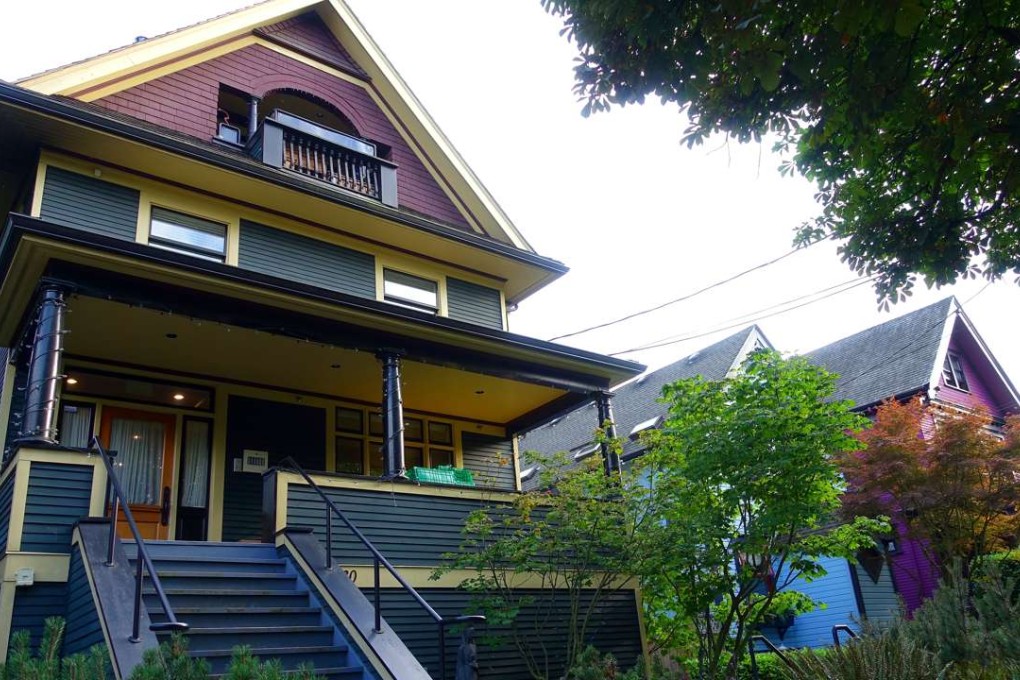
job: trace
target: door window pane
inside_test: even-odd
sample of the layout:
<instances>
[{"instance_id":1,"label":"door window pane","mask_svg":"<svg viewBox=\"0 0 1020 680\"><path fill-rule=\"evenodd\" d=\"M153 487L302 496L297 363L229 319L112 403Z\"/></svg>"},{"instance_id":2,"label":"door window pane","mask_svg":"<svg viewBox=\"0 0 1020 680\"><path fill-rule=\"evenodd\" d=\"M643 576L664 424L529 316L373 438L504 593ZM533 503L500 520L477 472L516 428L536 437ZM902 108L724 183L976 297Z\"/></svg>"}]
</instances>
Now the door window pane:
<instances>
[{"instance_id":1,"label":"door window pane","mask_svg":"<svg viewBox=\"0 0 1020 680\"><path fill-rule=\"evenodd\" d=\"M181 490L181 503L183 507L200 508L206 508L208 499L210 443L211 424L207 421L186 420L183 441L183 451L184 459L180 482Z\"/></svg>"},{"instance_id":2,"label":"door window pane","mask_svg":"<svg viewBox=\"0 0 1020 680\"><path fill-rule=\"evenodd\" d=\"M112 418L109 449L117 452L116 462L118 474L129 504L158 505L160 500L165 433L164 424L160 422L120 418Z\"/></svg>"},{"instance_id":3,"label":"door window pane","mask_svg":"<svg viewBox=\"0 0 1020 680\"><path fill-rule=\"evenodd\" d=\"M64 404L61 410L60 441L63 446L75 448L87 448L92 434L94 407L90 405L74 404Z\"/></svg>"}]
</instances>

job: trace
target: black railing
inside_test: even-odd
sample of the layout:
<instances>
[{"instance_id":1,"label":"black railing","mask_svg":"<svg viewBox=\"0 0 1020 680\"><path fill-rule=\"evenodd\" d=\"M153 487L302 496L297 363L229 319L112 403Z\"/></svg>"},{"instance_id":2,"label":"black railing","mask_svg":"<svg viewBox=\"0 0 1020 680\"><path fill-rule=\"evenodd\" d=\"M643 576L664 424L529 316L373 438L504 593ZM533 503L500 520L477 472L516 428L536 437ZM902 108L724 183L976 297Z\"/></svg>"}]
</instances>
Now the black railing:
<instances>
[{"instance_id":1,"label":"black railing","mask_svg":"<svg viewBox=\"0 0 1020 680\"><path fill-rule=\"evenodd\" d=\"M757 643L761 643L765 645L767 651L776 654L790 669L797 670L792 662L783 652L783 650L775 646L768 638L763 635L753 635L748 640L748 648L750 659L751 672L752 680L760 680L760 675L758 670L756 656L758 652Z\"/></svg>"},{"instance_id":2,"label":"black railing","mask_svg":"<svg viewBox=\"0 0 1020 680\"><path fill-rule=\"evenodd\" d=\"M857 637L857 633L846 624L837 624L832 627L832 635L834 646L837 648L841 646L841 641L839 635L840 632L847 634L849 638L853 639Z\"/></svg>"},{"instance_id":3,"label":"black railing","mask_svg":"<svg viewBox=\"0 0 1020 680\"><path fill-rule=\"evenodd\" d=\"M107 452L101 445L97 437L93 436L90 442L90 450L97 452L101 458L107 471L110 493L110 518L109 539L106 566L111 567L115 565L115 551L120 507L123 507L124 515L137 547L132 637L128 638L133 643L141 642L140 620L143 596L144 575L147 570L154 590L159 600L167 619L165 623L155 623L150 625L150 630L155 632L172 631L187 631L189 627L186 623L178 621L172 609L129 506L127 499L113 465L112 454Z\"/></svg>"},{"instance_id":4,"label":"black railing","mask_svg":"<svg viewBox=\"0 0 1020 680\"><path fill-rule=\"evenodd\" d=\"M382 633L382 619L380 573L380 567L385 568L397 582L438 625L438 645L440 672L440 680L446 680L446 656L445 649L446 627L452 624L471 623L484 623L487 619L482 615L462 615L447 619L438 613L399 573L371 542L334 503L308 474L294 459L289 457L278 463L277 468L288 468L298 473L326 504L326 554L325 567L328 571L333 568L332 548L333 532L333 514L338 517L373 556L374 585L373 602L375 611L374 632Z\"/></svg>"}]
</instances>

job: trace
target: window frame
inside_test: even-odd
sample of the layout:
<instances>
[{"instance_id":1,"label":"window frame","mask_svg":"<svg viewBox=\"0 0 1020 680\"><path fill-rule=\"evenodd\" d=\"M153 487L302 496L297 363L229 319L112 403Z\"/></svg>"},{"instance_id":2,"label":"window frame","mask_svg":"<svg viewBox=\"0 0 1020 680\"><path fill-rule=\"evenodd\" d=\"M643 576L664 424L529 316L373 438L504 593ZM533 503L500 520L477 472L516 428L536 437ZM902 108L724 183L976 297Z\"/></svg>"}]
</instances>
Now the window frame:
<instances>
[{"instance_id":1,"label":"window frame","mask_svg":"<svg viewBox=\"0 0 1020 680\"><path fill-rule=\"evenodd\" d=\"M441 311L442 287L439 278L429 278L383 265L381 279L381 295L384 302L416 310L439 315ZM391 276L399 278L406 278L405 282L393 281L394 284L414 289L413 283L420 282L432 286L434 298L434 304L425 303L407 296L403 296L398 293L394 294L387 291L387 285L390 281ZM424 287L418 289L424 291Z\"/></svg>"},{"instance_id":2,"label":"window frame","mask_svg":"<svg viewBox=\"0 0 1020 680\"><path fill-rule=\"evenodd\" d=\"M204 260L227 264L229 248L230 223L193 214L151 203L149 211L148 230L148 245L168 251L199 258ZM157 234L155 229L157 222L183 230L211 235L222 239L222 249L218 251L214 249L181 241L164 234ZM204 230L187 222L206 223L211 226L222 228L222 234L215 233L211 230ZM184 219L176 222L172 220L175 215Z\"/></svg>"},{"instance_id":3,"label":"window frame","mask_svg":"<svg viewBox=\"0 0 1020 680\"><path fill-rule=\"evenodd\" d=\"M383 435L380 429L382 418L377 408L339 404L334 407L334 456L333 471L340 474L374 477L381 476ZM405 442L405 465L407 461L407 449L420 449L423 467L432 468L442 464L458 465L456 426L452 421L432 418L416 414L405 414L404 420ZM361 447L360 473L341 469L340 440L360 441ZM339 428L341 411L358 412L361 416L361 432ZM433 425L448 429L450 438L449 443L432 441L429 427ZM409 422L420 422L421 438L410 439L406 436ZM432 460L442 454L444 460L448 456L449 462ZM379 467L373 469L373 463Z\"/></svg>"},{"instance_id":4,"label":"window frame","mask_svg":"<svg viewBox=\"0 0 1020 680\"><path fill-rule=\"evenodd\" d=\"M963 362L961 357L958 353L952 352L947 352L942 369L943 383L949 387L964 392L970 392L969 385L963 366Z\"/></svg>"}]
</instances>

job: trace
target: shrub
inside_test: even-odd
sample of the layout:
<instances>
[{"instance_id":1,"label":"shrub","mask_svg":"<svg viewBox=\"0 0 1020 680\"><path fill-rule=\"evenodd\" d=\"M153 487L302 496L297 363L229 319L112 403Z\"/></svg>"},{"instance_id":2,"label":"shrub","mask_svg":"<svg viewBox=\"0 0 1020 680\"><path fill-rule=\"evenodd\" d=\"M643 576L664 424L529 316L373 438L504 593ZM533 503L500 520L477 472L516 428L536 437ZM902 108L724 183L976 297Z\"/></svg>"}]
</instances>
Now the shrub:
<instances>
[{"instance_id":1,"label":"shrub","mask_svg":"<svg viewBox=\"0 0 1020 680\"><path fill-rule=\"evenodd\" d=\"M823 650L801 650L788 656L793 667L788 674L795 680L931 680L944 677L945 666L940 664L935 655L925 649L915 641L897 631L892 630L861 638L844 646Z\"/></svg>"},{"instance_id":2,"label":"shrub","mask_svg":"<svg viewBox=\"0 0 1020 680\"><path fill-rule=\"evenodd\" d=\"M29 632L25 630L16 631L11 637L7 665L0 664L0 677L4 680L106 680L108 660L105 646L96 645L87 652L62 659L61 654L63 637L66 625L64 619L57 617L47 618L44 624L44 633L37 656L32 655Z\"/></svg>"}]
</instances>

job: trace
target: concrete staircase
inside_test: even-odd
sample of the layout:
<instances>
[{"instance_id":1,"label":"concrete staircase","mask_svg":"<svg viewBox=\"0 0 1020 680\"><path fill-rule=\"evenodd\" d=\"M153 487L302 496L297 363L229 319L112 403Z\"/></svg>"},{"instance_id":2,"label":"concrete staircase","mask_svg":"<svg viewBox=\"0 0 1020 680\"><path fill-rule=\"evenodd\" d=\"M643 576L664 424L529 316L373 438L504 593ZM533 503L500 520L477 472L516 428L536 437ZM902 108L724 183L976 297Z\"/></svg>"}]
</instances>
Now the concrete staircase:
<instances>
[{"instance_id":1,"label":"concrete staircase","mask_svg":"<svg viewBox=\"0 0 1020 680\"><path fill-rule=\"evenodd\" d=\"M189 624L189 655L209 661L214 677L226 673L234 646L247 645L259 659L279 659L286 670L295 670L302 664L312 663L318 675L333 680L368 680L375 677L355 651L349 648L348 641L341 630L307 587L288 560L278 556L276 548L269 544L146 541L146 545L177 619ZM148 581L142 598L152 622L157 623L167 620ZM122 545L133 566L136 555L136 545L126 540Z\"/></svg>"}]
</instances>

